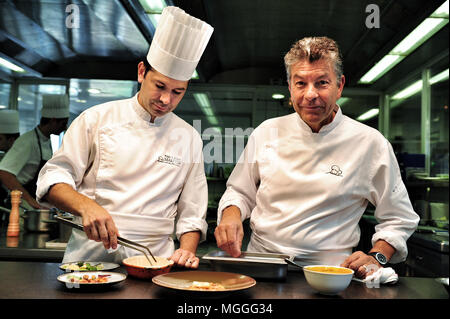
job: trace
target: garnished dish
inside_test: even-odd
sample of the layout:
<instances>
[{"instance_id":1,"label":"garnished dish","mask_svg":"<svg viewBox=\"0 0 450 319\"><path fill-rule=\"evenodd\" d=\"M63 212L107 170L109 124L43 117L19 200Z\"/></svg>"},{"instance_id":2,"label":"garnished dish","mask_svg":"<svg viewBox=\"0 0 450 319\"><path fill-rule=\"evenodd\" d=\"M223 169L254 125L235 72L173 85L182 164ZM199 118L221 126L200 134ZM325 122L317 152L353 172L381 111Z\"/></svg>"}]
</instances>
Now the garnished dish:
<instances>
[{"instance_id":1,"label":"garnished dish","mask_svg":"<svg viewBox=\"0 0 450 319\"><path fill-rule=\"evenodd\" d=\"M92 264L88 262L79 262L75 263L63 264L60 268L64 270L83 271L95 271L102 270L104 269L104 265L102 263L98 263L94 265L90 265Z\"/></svg>"},{"instance_id":2,"label":"garnished dish","mask_svg":"<svg viewBox=\"0 0 450 319\"><path fill-rule=\"evenodd\" d=\"M113 272L88 272L90 273L82 272L74 272L72 273L68 273L58 276L57 280L65 284L69 288L76 288L92 286L105 285L111 285L125 280L127 276L125 274Z\"/></svg>"},{"instance_id":3,"label":"garnished dish","mask_svg":"<svg viewBox=\"0 0 450 319\"><path fill-rule=\"evenodd\" d=\"M66 277L70 282L75 283L104 283L108 282L108 277L112 276L108 274L104 275L97 275L99 276L93 275L85 274L81 276L74 275L70 275Z\"/></svg>"},{"instance_id":4,"label":"garnished dish","mask_svg":"<svg viewBox=\"0 0 450 319\"><path fill-rule=\"evenodd\" d=\"M92 271L109 270L114 269L119 267L120 265L113 263L106 262L84 261L81 261L77 262L65 263L60 266L60 269L68 272L71 271Z\"/></svg>"},{"instance_id":5,"label":"garnished dish","mask_svg":"<svg viewBox=\"0 0 450 319\"><path fill-rule=\"evenodd\" d=\"M245 275L234 273L210 271L201 271L198 270L194 271L185 271L168 273L156 276L152 280L155 284L165 288L195 292L218 293L235 291L247 289L255 285L256 281L252 278Z\"/></svg>"}]
</instances>

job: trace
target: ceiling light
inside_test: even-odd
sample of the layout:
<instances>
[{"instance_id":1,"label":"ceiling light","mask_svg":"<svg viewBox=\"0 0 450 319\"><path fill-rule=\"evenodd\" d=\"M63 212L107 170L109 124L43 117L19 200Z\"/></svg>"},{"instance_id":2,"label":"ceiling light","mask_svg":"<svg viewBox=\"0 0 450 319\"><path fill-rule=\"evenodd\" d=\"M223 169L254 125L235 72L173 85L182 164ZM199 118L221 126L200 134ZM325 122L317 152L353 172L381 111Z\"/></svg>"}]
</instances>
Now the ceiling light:
<instances>
[{"instance_id":1,"label":"ceiling light","mask_svg":"<svg viewBox=\"0 0 450 319\"><path fill-rule=\"evenodd\" d=\"M393 100L405 99L417 93L422 90L423 83L422 80L418 80L404 89L400 91L394 95L392 97ZM447 80L449 77L449 69L447 69L443 71L430 78L430 85Z\"/></svg>"},{"instance_id":2,"label":"ceiling light","mask_svg":"<svg viewBox=\"0 0 450 319\"><path fill-rule=\"evenodd\" d=\"M147 14L147 15L149 18L153 26L156 28L159 22L161 15L162 14Z\"/></svg>"},{"instance_id":3,"label":"ceiling light","mask_svg":"<svg viewBox=\"0 0 450 319\"><path fill-rule=\"evenodd\" d=\"M404 57L397 55L386 55L359 80L359 83L372 83L374 82L388 71L394 66L400 62Z\"/></svg>"},{"instance_id":4,"label":"ceiling light","mask_svg":"<svg viewBox=\"0 0 450 319\"><path fill-rule=\"evenodd\" d=\"M351 100L350 98L346 97L342 97L340 98L336 101L336 105L337 104L341 107L350 100Z\"/></svg>"},{"instance_id":5,"label":"ceiling light","mask_svg":"<svg viewBox=\"0 0 450 319\"><path fill-rule=\"evenodd\" d=\"M218 121L216 117L214 116L209 116L208 118L208 122L212 125L218 125Z\"/></svg>"},{"instance_id":6,"label":"ceiling light","mask_svg":"<svg viewBox=\"0 0 450 319\"><path fill-rule=\"evenodd\" d=\"M191 78L192 79L199 79L199 76L197 71L195 69L194 72Z\"/></svg>"},{"instance_id":7,"label":"ceiling light","mask_svg":"<svg viewBox=\"0 0 450 319\"><path fill-rule=\"evenodd\" d=\"M0 105L0 109L6 109L7 107L8 106L2 105Z\"/></svg>"},{"instance_id":8,"label":"ceiling light","mask_svg":"<svg viewBox=\"0 0 450 319\"><path fill-rule=\"evenodd\" d=\"M15 72L19 72L22 73L27 72L24 69L9 61L0 57L0 65L5 67Z\"/></svg>"},{"instance_id":9,"label":"ceiling light","mask_svg":"<svg viewBox=\"0 0 450 319\"><path fill-rule=\"evenodd\" d=\"M285 96L282 94L278 93L274 93L273 95L272 93L272 98L277 100L284 99Z\"/></svg>"},{"instance_id":10,"label":"ceiling light","mask_svg":"<svg viewBox=\"0 0 450 319\"><path fill-rule=\"evenodd\" d=\"M379 113L379 108L373 108L368 111L364 113L357 118L358 121L365 121L378 115Z\"/></svg>"},{"instance_id":11,"label":"ceiling light","mask_svg":"<svg viewBox=\"0 0 450 319\"><path fill-rule=\"evenodd\" d=\"M359 83L368 84L373 83L390 70L412 52L445 26L448 22L449 13L448 15L449 0L448 0L436 10L427 18L421 23L407 36L399 43L385 56L368 71L358 82Z\"/></svg>"},{"instance_id":12,"label":"ceiling light","mask_svg":"<svg viewBox=\"0 0 450 319\"><path fill-rule=\"evenodd\" d=\"M449 79L449 69L447 69L439 73L431 78L430 79L430 84L432 85L436 83L444 81Z\"/></svg>"},{"instance_id":13,"label":"ceiling light","mask_svg":"<svg viewBox=\"0 0 450 319\"><path fill-rule=\"evenodd\" d=\"M91 88L87 90L89 93L93 94L97 94L101 93L101 90L95 88Z\"/></svg>"},{"instance_id":14,"label":"ceiling light","mask_svg":"<svg viewBox=\"0 0 450 319\"><path fill-rule=\"evenodd\" d=\"M448 19L440 18L427 18L396 46L389 54L407 55L409 54L433 35L445 25L448 23Z\"/></svg>"},{"instance_id":15,"label":"ceiling light","mask_svg":"<svg viewBox=\"0 0 450 319\"><path fill-rule=\"evenodd\" d=\"M164 0L139 0L140 3L146 12L147 13L161 13L163 9L167 6Z\"/></svg>"},{"instance_id":16,"label":"ceiling light","mask_svg":"<svg viewBox=\"0 0 450 319\"><path fill-rule=\"evenodd\" d=\"M193 93L194 98L207 118L209 123L212 125L218 125L218 121L214 114L214 113L211 107L211 104L207 95L208 94L202 93Z\"/></svg>"},{"instance_id":17,"label":"ceiling light","mask_svg":"<svg viewBox=\"0 0 450 319\"><path fill-rule=\"evenodd\" d=\"M194 98L199 106L203 108L210 108L211 106L208 96L204 93L193 93Z\"/></svg>"},{"instance_id":18,"label":"ceiling light","mask_svg":"<svg viewBox=\"0 0 450 319\"><path fill-rule=\"evenodd\" d=\"M162 13L163 9L167 6L164 0L139 0L140 3L144 9L146 14L148 17L150 21L155 28L157 26Z\"/></svg>"},{"instance_id":19,"label":"ceiling light","mask_svg":"<svg viewBox=\"0 0 450 319\"><path fill-rule=\"evenodd\" d=\"M422 88L422 80L418 80L404 89L395 94L392 98L394 100L400 99L404 99L413 95L420 91Z\"/></svg>"},{"instance_id":20,"label":"ceiling light","mask_svg":"<svg viewBox=\"0 0 450 319\"><path fill-rule=\"evenodd\" d=\"M448 0L440 6L431 16L434 17L444 17L448 18L449 16L449 2Z\"/></svg>"}]
</instances>

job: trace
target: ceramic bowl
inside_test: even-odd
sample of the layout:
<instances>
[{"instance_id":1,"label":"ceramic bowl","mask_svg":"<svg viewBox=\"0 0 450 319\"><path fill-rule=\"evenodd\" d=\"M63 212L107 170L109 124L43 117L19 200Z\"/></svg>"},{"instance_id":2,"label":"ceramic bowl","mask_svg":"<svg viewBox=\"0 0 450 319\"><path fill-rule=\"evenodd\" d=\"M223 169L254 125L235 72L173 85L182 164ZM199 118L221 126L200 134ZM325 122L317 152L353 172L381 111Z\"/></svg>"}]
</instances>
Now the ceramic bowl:
<instances>
[{"instance_id":1,"label":"ceramic bowl","mask_svg":"<svg viewBox=\"0 0 450 319\"><path fill-rule=\"evenodd\" d=\"M129 275L135 277L143 279L150 279L158 275L164 274L169 272L174 263L172 260L168 260L167 258L155 256L156 263L149 257L152 262L151 266L147 259L144 255L139 255L135 256L129 257L123 260L123 263Z\"/></svg>"},{"instance_id":2,"label":"ceramic bowl","mask_svg":"<svg viewBox=\"0 0 450 319\"><path fill-rule=\"evenodd\" d=\"M333 295L337 294L346 289L349 285L355 272L351 269L343 267L326 265L310 265L303 268L306 280L311 287L318 292L322 294L329 295Z\"/></svg>"}]
</instances>

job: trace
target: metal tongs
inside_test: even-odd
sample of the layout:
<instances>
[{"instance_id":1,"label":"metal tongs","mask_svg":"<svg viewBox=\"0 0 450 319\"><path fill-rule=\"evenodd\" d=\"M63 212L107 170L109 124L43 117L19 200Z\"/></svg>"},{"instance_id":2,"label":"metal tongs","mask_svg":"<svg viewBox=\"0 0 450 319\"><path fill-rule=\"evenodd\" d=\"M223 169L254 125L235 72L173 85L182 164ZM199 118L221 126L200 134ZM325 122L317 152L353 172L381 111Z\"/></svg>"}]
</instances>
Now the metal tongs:
<instances>
[{"instance_id":1,"label":"metal tongs","mask_svg":"<svg viewBox=\"0 0 450 319\"><path fill-rule=\"evenodd\" d=\"M155 258L149 248L145 246L130 240L126 239L122 237L118 236L117 239L118 243L122 245L139 251L144 254L144 255L147 259L149 261L150 265L154 265L153 264L150 259L146 252L147 251L150 255L156 264L156 262L157 262ZM84 227L81 225L60 216L54 216L56 217L54 218L63 223L79 230L84 231Z\"/></svg>"}]
</instances>

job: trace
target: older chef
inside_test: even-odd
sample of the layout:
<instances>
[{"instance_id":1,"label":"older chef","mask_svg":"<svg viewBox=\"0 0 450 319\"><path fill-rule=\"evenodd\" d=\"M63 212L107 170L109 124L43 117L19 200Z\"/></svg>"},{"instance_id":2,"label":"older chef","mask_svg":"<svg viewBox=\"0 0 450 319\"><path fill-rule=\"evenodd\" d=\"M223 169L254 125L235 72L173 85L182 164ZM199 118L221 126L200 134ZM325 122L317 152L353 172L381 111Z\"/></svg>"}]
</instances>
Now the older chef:
<instances>
[{"instance_id":1,"label":"older chef","mask_svg":"<svg viewBox=\"0 0 450 319\"><path fill-rule=\"evenodd\" d=\"M132 98L98 105L87 110L74 120L66 134L61 148L44 167L39 175L37 195L39 202L47 201L59 208L79 216L78 220L84 225L85 233L74 229L62 261L92 260L120 262L124 258L141 253L116 244L118 235L150 247L154 255L171 258L178 266L197 268L199 261L195 254L199 241L206 238L207 187L202 154L202 139L195 129L172 112L177 106L186 92L188 83L211 36L213 29L210 25L187 14L177 7L166 7L163 11L147 56L147 61L138 63L138 81L141 85L140 91ZM181 246L176 251L172 236L175 232Z\"/></svg>"},{"instance_id":2,"label":"older chef","mask_svg":"<svg viewBox=\"0 0 450 319\"><path fill-rule=\"evenodd\" d=\"M234 256L240 256L243 233L242 221L249 217L252 233L247 251L286 253L294 256L303 264L341 264L356 270L358 276L364 276L366 267L371 264L382 265L387 261L394 263L405 260L407 253L406 241L418 225L419 217L413 210L390 143L376 130L345 116L336 102L340 97L345 83L339 50L335 41L325 37L310 37L297 41L285 57L285 62L291 101L296 113L263 122L251 135L245 150L227 182L227 189L220 201L218 211L218 226L214 232L219 247ZM360 251L352 253L352 248L358 245L360 236L359 221L369 202L376 206L375 216L379 222L372 240L373 247L367 254Z\"/></svg>"},{"instance_id":3,"label":"older chef","mask_svg":"<svg viewBox=\"0 0 450 319\"><path fill-rule=\"evenodd\" d=\"M40 170L53 153L50 139L50 135L54 134L58 135L66 129L69 116L69 99L67 95L43 95L42 100L41 120L39 125L32 130L21 135L6 154L0 163L0 181L10 190L18 189L22 191L23 205L27 208L41 208L35 198L37 178Z\"/></svg>"},{"instance_id":4,"label":"older chef","mask_svg":"<svg viewBox=\"0 0 450 319\"><path fill-rule=\"evenodd\" d=\"M5 154L12 146L16 139L20 136L19 125L19 115L18 111L14 110L0 110L0 162ZM0 181L0 206L4 206L5 200L8 195L8 190Z\"/></svg>"}]
</instances>

